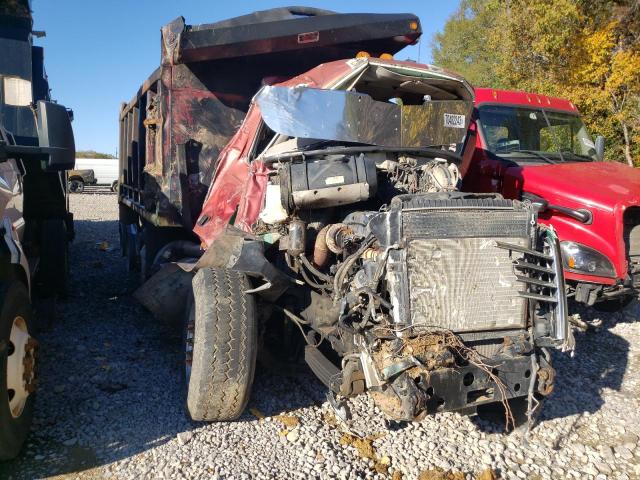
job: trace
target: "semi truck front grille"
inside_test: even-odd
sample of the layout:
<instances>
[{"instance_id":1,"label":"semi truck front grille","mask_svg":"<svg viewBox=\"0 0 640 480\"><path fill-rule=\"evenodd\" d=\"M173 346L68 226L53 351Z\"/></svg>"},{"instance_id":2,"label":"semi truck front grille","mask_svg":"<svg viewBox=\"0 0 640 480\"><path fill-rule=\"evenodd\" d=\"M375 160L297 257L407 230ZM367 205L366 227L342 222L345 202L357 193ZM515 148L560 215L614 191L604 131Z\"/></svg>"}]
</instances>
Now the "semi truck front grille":
<instances>
[{"instance_id":1,"label":"semi truck front grille","mask_svg":"<svg viewBox=\"0 0 640 480\"><path fill-rule=\"evenodd\" d=\"M623 235L625 244L627 258L629 262L629 270L634 279L634 284L640 285L640 207L631 207L626 210L624 217L624 231Z\"/></svg>"}]
</instances>

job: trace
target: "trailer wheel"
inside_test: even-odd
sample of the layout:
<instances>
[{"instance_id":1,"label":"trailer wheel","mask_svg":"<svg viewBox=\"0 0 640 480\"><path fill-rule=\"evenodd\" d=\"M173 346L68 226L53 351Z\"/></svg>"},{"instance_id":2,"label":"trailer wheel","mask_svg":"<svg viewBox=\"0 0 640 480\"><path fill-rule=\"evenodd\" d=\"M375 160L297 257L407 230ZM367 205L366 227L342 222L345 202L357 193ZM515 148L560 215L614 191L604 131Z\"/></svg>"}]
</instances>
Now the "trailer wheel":
<instances>
[{"instance_id":1,"label":"trailer wheel","mask_svg":"<svg viewBox=\"0 0 640 480\"><path fill-rule=\"evenodd\" d=\"M31 319L31 308L26 287L20 281L12 281L4 291L2 308L0 314L0 461L11 459L17 455L29 432L33 410L37 343L30 335Z\"/></svg>"},{"instance_id":2,"label":"trailer wheel","mask_svg":"<svg viewBox=\"0 0 640 480\"><path fill-rule=\"evenodd\" d=\"M72 193L83 193L84 189L84 181L80 179L71 179L69 182L69 192Z\"/></svg>"},{"instance_id":3,"label":"trailer wheel","mask_svg":"<svg viewBox=\"0 0 640 480\"><path fill-rule=\"evenodd\" d=\"M255 299L249 294L243 293L251 286L246 275L232 270L205 268L198 271L193 280L193 297L186 321L185 336L186 367L185 372L187 392L186 406L191 419L201 421L219 421L234 420L241 415L249 399L254 376L257 346L257 317Z\"/></svg>"}]
</instances>

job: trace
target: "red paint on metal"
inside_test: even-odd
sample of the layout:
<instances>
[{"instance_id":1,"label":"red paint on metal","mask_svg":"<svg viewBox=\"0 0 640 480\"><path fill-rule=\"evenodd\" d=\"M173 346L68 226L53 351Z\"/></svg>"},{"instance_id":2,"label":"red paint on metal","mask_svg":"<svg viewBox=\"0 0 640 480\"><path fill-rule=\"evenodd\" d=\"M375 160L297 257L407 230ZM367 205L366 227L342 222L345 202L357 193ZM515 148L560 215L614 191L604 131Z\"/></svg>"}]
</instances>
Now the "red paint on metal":
<instances>
[{"instance_id":1,"label":"red paint on metal","mask_svg":"<svg viewBox=\"0 0 640 480\"><path fill-rule=\"evenodd\" d=\"M568 100L560 98L519 91L504 90L487 88L475 88L475 101L477 106L486 103L531 106L540 106L546 108L566 111L574 114L578 112L574 105Z\"/></svg>"},{"instance_id":2,"label":"red paint on metal","mask_svg":"<svg viewBox=\"0 0 640 480\"><path fill-rule=\"evenodd\" d=\"M574 163L506 168L503 191L509 191L511 185L518 184L513 190L525 191L545 198L549 203L576 209L586 208L593 213L592 224L586 225L558 212L545 212L540 215L540 222L551 225L556 229L561 240L574 241L595 249L609 258L615 268L618 278L624 278L628 269L623 233L623 216L626 208L640 205L640 171L612 162L594 162L590 163ZM582 275L567 272L568 278ZM602 283L614 283L602 278Z\"/></svg>"}]
</instances>

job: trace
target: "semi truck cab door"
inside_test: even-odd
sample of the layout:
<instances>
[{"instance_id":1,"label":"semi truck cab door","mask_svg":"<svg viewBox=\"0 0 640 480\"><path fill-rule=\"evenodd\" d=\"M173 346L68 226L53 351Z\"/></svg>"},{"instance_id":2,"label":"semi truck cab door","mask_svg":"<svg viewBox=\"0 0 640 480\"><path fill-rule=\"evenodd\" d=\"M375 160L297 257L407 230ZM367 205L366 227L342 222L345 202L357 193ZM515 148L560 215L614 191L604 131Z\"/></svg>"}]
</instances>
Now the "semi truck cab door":
<instances>
[{"instance_id":1,"label":"semi truck cab door","mask_svg":"<svg viewBox=\"0 0 640 480\"><path fill-rule=\"evenodd\" d=\"M469 137L463 153L463 157L461 171L463 178L463 190L470 192L494 192L501 193L503 182L504 172L506 168L505 162L484 148L484 143L481 135L478 131L475 120L470 126L469 131Z\"/></svg>"}]
</instances>

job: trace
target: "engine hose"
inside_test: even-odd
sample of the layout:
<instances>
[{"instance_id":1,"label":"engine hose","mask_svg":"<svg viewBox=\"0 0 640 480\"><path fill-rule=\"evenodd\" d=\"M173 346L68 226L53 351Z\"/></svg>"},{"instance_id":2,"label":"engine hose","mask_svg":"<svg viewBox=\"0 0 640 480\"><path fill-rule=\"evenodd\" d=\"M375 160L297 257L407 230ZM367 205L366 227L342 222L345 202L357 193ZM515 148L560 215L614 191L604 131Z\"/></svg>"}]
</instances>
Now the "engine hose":
<instances>
[{"instance_id":1,"label":"engine hose","mask_svg":"<svg viewBox=\"0 0 640 480\"><path fill-rule=\"evenodd\" d=\"M331 276L324 273L320 271L308 260L304 254L300 254L299 258L304 266L312 273L317 277L327 282L332 282L333 278Z\"/></svg>"},{"instance_id":2,"label":"engine hose","mask_svg":"<svg viewBox=\"0 0 640 480\"><path fill-rule=\"evenodd\" d=\"M298 273L300 273L306 283L310 286L317 289L322 290L326 290L331 291L332 287L329 283L325 284L321 284L311 279L308 275L304 268L303 269L299 262L299 258L294 258L297 267Z\"/></svg>"},{"instance_id":3,"label":"engine hose","mask_svg":"<svg viewBox=\"0 0 640 480\"><path fill-rule=\"evenodd\" d=\"M316 237L314 246L313 257L313 262L319 269L325 266L329 258L330 252L326 240L326 235L331 225L326 225L319 231Z\"/></svg>"},{"instance_id":4,"label":"engine hose","mask_svg":"<svg viewBox=\"0 0 640 480\"><path fill-rule=\"evenodd\" d=\"M364 241L360 247L354 254L350 255L338 269L334 278L334 295L339 295L346 276L348 272L351 267L368 247L375 242L375 237L371 236Z\"/></svg>"}]
</instances>

